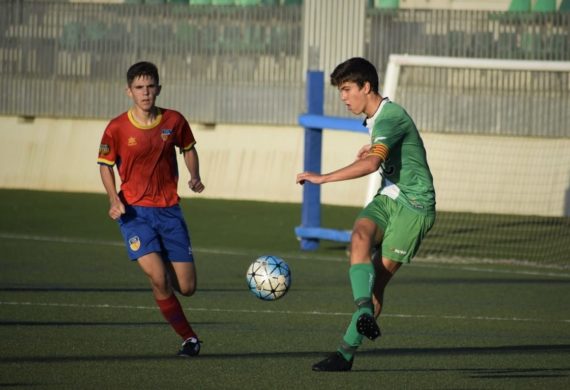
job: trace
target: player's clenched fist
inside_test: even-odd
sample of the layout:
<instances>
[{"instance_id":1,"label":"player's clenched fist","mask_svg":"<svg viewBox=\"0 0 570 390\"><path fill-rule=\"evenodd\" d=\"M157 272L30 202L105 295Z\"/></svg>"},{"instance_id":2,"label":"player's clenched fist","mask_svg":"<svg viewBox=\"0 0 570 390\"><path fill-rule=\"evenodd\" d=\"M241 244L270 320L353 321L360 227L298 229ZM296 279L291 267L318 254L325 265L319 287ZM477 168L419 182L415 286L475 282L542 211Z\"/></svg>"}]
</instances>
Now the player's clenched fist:
<instances>
[{"instance_id":1,"label":"player's clenched fist","mask_svg":"<svg viewBox=\"0 0 570 390\"><path fill-rule=\"evenodd\" d=\"M111 205L108 213L110 217L114 220L118 220L121 216L123 214L125 214L125 207L123 203L119 201L117 202L113 202Z\"/></svg>"},{"instance_id":2,"label":"player's clenched fist","mask_svg":"<svg viewBox=\"0 0 570 390\"><path fill-rule=\"evenodd\" d=\"M197 179L192 179L188 182L189 186L189 187L193 192L200 193L205 189L205 185L202 183L200 178L195 178Z\"/></svg>"}]
</instances>

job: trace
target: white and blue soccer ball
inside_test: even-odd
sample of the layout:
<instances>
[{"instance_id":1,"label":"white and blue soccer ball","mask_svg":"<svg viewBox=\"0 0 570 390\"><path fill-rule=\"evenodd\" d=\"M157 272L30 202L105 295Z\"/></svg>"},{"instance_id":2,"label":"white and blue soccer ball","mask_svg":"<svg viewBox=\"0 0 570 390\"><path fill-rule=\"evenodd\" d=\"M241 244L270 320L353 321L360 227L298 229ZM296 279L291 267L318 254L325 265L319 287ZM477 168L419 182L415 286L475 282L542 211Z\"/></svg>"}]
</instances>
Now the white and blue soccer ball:
<instances>
[{"instance_id":1,"label":"white and blue soccer ball","mask_svg":"<svg viewBox=\"0 0 570 390\"><path fill-rule=\"evenodd\" d=\"M257 298L269 301L276 300L284 296L288 291L291 285L291 273L289 265L285 261L279 257L271 255L267 255L257 258L249 267L246 274L246 278L249 289Z\"/></svg>"}]
</instances>

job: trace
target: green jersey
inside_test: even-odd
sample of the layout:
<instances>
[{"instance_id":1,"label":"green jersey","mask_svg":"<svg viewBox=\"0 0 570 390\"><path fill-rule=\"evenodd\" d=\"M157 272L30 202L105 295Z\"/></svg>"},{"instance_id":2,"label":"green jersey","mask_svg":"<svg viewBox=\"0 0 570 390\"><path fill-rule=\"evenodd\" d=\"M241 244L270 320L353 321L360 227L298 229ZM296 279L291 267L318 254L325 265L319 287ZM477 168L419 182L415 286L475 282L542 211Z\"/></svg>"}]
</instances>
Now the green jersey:
<instances>
[{"instance_id":1,"label":"green jersey","mask_svg":"<svg viewBox=\"0 0 570 390\"><path fill-rule=\"evenodd\" d=\"M433 183L433 178L428 165L424 145L419 133L412 119L406 111L399 105L384 99L374 116L366 119L366 125L371 135L371 145L383 145L388 151L386 160L382 162L379 172L382 179L379 192L397 201L405 206L424 213L431 213L435 211L435 191Z\"/></svg>"}]
</instances>

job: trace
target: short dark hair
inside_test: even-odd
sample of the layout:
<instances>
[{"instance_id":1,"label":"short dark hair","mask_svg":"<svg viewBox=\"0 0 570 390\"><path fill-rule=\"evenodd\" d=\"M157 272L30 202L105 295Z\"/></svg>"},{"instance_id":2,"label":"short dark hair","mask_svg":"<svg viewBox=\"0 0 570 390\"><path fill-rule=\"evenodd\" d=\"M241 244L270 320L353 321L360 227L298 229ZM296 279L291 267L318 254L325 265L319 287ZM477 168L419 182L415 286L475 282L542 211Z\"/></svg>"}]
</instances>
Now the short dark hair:
<instances>
[{"instance_id":1,"label":"short dark hair","mask_svg":"<svg viewBox=\"0 0 570 390\"><path fill-rule=\"evenodd\" d=\"M145 61L141 61L132 65L127 72L127 82L130 87L135 78L147 76L153 78L157 85L159 84L159 76L157 67L153 63Z\"/></svg>"},{"instance_id":2,"label":"short dark hair","mask_svg":"<svg viewBox=\"0 0 570 390\"><path fill-rule=\"evenodd\" d=\"M375 93L379 94L379 80L376 68L371 62L363 58L357 57L353 57L338 65L330 75L330 81L333 86L338 87L346 82L353 82L357 84L359 88L363 88L366 82L370 82L371 90Z\"/></svg>"}]
</instances>

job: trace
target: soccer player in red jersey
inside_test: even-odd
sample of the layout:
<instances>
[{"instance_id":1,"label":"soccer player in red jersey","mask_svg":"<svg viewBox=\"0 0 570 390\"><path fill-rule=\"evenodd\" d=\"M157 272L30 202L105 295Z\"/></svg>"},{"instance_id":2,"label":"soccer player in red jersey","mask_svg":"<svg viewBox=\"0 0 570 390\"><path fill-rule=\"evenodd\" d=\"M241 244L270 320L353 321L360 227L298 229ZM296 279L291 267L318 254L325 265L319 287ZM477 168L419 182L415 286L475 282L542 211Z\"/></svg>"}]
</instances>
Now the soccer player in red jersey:
<instances>
[{"instance_id":1,"label":"soccer player in red jersey","mask_svg":"<svg viewBox=\"0 0 570 390\"><path fill-rule=\"evenodd\" d=\"M163 315L183 341L178 356L197 356L200 351L200 342L185 315L174 291L190 297L196 290L196 272L188 229L179 204L179 196L177 192L178 172L175 146L182 153L190 178L188 185L193 192L200 193L205 189L200 177L198 154L195 147L196 142L186 119L179 112L155 106L161 89L157 67L150 62L138 62L127 70L127 85L126 92L133 102L132 108L110 121L103 134L99 150L98 160L102 182L110 201L109 216L118 222L131 260L136 261L149 279L156 302ZM120 179L120 192L116 190L115 165Z\"/></svg>"}]
</instances>

